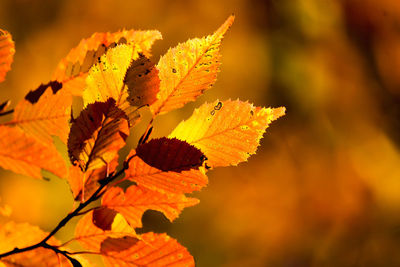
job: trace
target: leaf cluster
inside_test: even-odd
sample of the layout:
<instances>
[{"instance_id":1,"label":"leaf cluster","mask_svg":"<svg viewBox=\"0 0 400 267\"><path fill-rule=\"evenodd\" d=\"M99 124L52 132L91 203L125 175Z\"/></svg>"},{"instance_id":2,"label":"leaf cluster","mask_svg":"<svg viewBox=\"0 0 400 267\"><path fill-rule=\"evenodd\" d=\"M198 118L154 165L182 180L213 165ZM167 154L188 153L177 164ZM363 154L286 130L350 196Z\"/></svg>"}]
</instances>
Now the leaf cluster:
<instances>
[{"instance_id":1,"label":"leaf cluster","mask_svg":"<svg viewBox=\"0 0 400 267\"><path fill-rule=\"evenodd\" d=\"M263 134L270 123L285 114L284 108L270 108L256 107L247 102L228 100L202 104L189 119L180 123L168 137L151 139L152 123L157 116L178 108L195 99L214 84L220 67L220 47L222 39L234 20L232 15L211 35L201 38L191 39L170 49L155 65L150 58L152 44L162 36L158 31L142 31L126 30L113 33L96 33L80 42L57 66L51 81L31 91L12 110L8 110L8 101L0 105L0 115L12 114L12 119L0 124L0 167L18 173L40 179L44 169L69 182L74 199L79 203L49 234L30 224L18 224L11 221L0 227L0 263L8 266L65 265L80 266L90 264L84 255L91 254L101 255L106 266L194 266L194 261L189 252L174 239L164 234L149 233L139 234L134 229L142 227L141 219L144 212L150 209L160 211L171 221L175 220L184 208L196 205L200 201L187 195L206 186L208 182L206 172L214 167L236 165L255 153ZM122 165L118 166L118 153L125 144L131 131L140 120L141 111L148 107L153 116L136 147L132 149ZM4 79L6 73L10 68L14 51L14 45L10 33L0 30L0 80ZM80 216L73 238L62 244L53 236L73 218ZM67 148L70 162L65 162L53 142L54 137L59 138ZM72 116L73 97L82 97L84 106L77 118ZM73 242L79 242L84 250L72 251L68 246ZM124 181L129 181L129 186L125 190L118 186ZM91 209L87 206L101 199L101 203Z\"/></svg>"}]
</instances>

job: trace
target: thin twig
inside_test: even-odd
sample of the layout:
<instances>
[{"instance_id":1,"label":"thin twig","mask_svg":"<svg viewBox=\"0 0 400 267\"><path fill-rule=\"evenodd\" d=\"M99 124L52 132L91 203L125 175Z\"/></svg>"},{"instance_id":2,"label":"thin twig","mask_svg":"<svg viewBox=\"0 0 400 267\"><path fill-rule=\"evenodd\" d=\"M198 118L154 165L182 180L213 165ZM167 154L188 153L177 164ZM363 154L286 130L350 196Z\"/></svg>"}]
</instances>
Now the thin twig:
<instances>
[{"instance_id":1,"label":"thin twig","mask_svg":"<svg viewBox=\"0 0 400 267\"><path fill-rule=\"evenodd\" d=\"M124 173L124 171L128 169L130 160L137 155L133 155L126 160L121 170L111 176L104 179L97 190L93 193L91 197L84 202L79 205L76 209L63 218L55 228L41 241L36 244L23 248L15 248L11 251L0 254L0 259L11 255L28 251L41 247L53 250L57 253L64 255L74 266L79 266L77 261L69 256L67 255L71 253L58 249L58 247L47 244L47 241L53 236L73 218L80 215L81 211L91 203L99 199L104 192L103 189L111 182L119 176Z\"/></svg>"},{"instance_id":2,"label":"thin twig","mask_svg":"<svg viewBox=\"0 0 400 267\"><path fill-rule=\"evenodd\" d=\"M4 116L10 114L14 112L14 109L13 109L3 112L0 113L0 116Z\"/></svg>"}]
</instances>

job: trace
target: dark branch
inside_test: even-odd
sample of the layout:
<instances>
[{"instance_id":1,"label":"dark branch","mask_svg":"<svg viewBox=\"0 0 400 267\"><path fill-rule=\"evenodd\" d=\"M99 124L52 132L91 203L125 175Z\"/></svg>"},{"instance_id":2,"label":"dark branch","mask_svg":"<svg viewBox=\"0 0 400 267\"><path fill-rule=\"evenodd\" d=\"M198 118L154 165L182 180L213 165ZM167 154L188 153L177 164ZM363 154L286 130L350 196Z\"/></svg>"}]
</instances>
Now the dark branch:
<instances>
[{"instance_id":1,"label":"dark branch","mask_svg":"<svg viewBox=\"0 0 400 267\"><path fill-rule=\"evenodd\" d=\"M90 204L100 198L104 192L103 189L111 182L122 174L129 168L129 163L132 158L137 155L133 155L124 162L122 169L111 176L104 179L97 190L92 194L90 198L80 204L74 211L70 213L63 219L59 223L43 240L36 244L23 248L15 248L7 253L0 254L0 259L14 254L21 253L35 249L41 247L53 250L57 253L61 254L67 258L74 266L81 266L78 261L69 256L71 253L66 251L60 250L57 246L53 246L46 243L49 239L53 236L73 218L82 214L84 214L81 211Z\"/></svg>"},{"instance_id":2,"label":"dark branch","mask_svg":"<svg viewBox=\"0 0 400 267\"><path fill-rule=\"evenodd\" d=\"M10 114L14 112L14 109L12 109L7 111L1 112L0 111L0 116L4 116Z\"/></svg>"}]
</instances>

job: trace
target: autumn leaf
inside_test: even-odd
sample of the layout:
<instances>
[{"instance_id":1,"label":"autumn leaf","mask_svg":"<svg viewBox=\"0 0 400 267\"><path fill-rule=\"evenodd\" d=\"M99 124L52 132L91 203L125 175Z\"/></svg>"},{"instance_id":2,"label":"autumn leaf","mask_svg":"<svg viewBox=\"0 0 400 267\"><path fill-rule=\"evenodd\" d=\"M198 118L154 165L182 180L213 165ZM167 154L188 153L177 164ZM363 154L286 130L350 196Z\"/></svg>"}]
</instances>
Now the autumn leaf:
<instances>
[{"instance_id":1,"label":"autumn leaf","mask_svg":"<svg viewBox=\"0 0 400 267\"><path fill-rule=\"evenodd\" d=\"M157 65L161 82L160 85L160 91L157 96L157 101L150 106L151 110L155 116L183 106L187 102L193 101L206 90L210 88L215 83L220 64L220 57L219 48L224 35L230 27L234 20L234 16L230 16L220 28L212 35L206 37L191 39L169 50L165 55L161 57Z\"/></svg>"},{"instance_id":2,"label":"autumn leaf","mask_svg":"<svg viewBox=\"0 0 400 267\"><path fill-rule=\"evenodd\" d=\"M118 165L118 156L116 156L111 162L104 166L100 168L94 170L90 170L84 173L79 166L70 166L69 173L67 177L67 180L70 186L73 196L75 200L83 201L94 193L98 187L100 182L110 176L116 169Z\"/></svg>"},{"instance_id":3,"label":"autumn leaf","mask_svg":"<svg viewBox=\"0 0 400 267\"><path fill-rule=\"evenodd\" d=\"M111 49L104 55L100 58L99 62L92 67L86 80L87 86L83 93L84 105L98 101L103 102L112 97L116 102L116 106L125 112L129 118L130 126L133 126L139 117L138 111L138 106L135 107L130 104L136 103L140 106L147 105L146 101L154 102L155 96L158 91L158 85L159 81L156 71L144 57L143 55L139 55L136 47L125 45L120 45ZM149 86L154 86L149 90ZM138 96L141 100L137 101Z\"/></svg>"},{"instance_id":4,"label":"autumn leaf","mask_svg":"<svg viewBox=\"0 0 400 267\"><path fill-rule=\"evenodd\" d=\"M65 58L59 63L53 76L53 79L62 82L65 88L74 95L81 96L86 84L85 81L89 70L98 60L102 56L107 52L107 50L119 44L128 44L137 48L137 50L149 58L152 44L157 40L162 39L161 33L157 31L146 31L124 30L112 33L95 33L90 37L82 40L77 47L73 48Z\"/></svg>"},{"instance_id":5,"label":"autumn leaf","mask_svg":"<svg viewBox=\"0 0 400 267\"><path fill-rule=\"evenodd\" d=\"M146 233L140 236L141 240L132 237L112 238L108 238L101 243L101 253L106 266L177 266L194 266L194 261L189 252L174 239L165 234Z\"/></svg>"},{"instance_id":6,"label":"autumn leaf","mask_svg":"<svg viewBox=\"0 0 400 267\"><path fill-rule=\"evenodd\" d=\"M5 79L6 73L11 69L11 65L13 61L13 57L15 53L15 47L11 34L4 30L0 29L0 82L3 82Z\"/></svg>"},{"instance_id":7,"label":"autumn leaf","mask_svg":"<svg viewBox=\"0 0 400 267\"><path fill-rule=\"evenodd\" d=\"M150 209L159 211L165 214L165 215L171 222L177 218L182 210L186 207L193 206L199 203L199 200L194 198L188 198L182 194L164 194L138 186L132 185L124 192L122 188L114 187L109 189L102 198L102 205L109 208L117 211L122 214L133 228L138 228L142 227L142 221L141 223L142 216L145 211Z\"/></svg>"},{"instance_id":8,"label":"autumn leaf","mask_svg":"<svg viewBox=\"0 0 400 267\"><path fill-rule=\"evenodd\" d=\"M181 122L169 136L171 138L177 138L185 141L201 150L208 157L207 164L211 167L235 165L241 162L246 161L249 156L255 153L263 134L271 122L277 119L285 114L285 108L266 108L256 107L247 102L243 102L238 100L234 101L229 100L222 102L217 100L213 103L205 103L199 108L195 110L193 114L188 120Z\"/></svg>"},{"instance_id":9,"label":"autumn leaf","mask_svg":"<svg viewBox=\"0 0 400 267\"><path fill-rule=\"evenodd\" d=\"M208 182L203 165L204 157L201 151L186 143L176 139L161 138L159 139L154 139L137 147L136 152L132 150L131 155L136 154L137 156L132 158L130 162L129 167L125 172L125 178L134 181L138 184L161 193L170 193L174 194L189 193L200 189L205 186Z\"/></svg>"},{"instance_id":10,"label":"autumn leaf","mask_svg":"<svg viewBox=\"0 0 400 267\"><path fill-rule=\"evenodd\" d=\"M64 160L56 150L54 146L47 146L41 143L32 137L27 136L22 130L16 127L2 126L0 124L0 166L11 171L36 178L42 178L41 169L51 172L60 177L65 177L67 171Z\"/></svg>"},{"instance_id":11,"label":"autumn leaf","mask_svg":"<svg viewBox=\"0 0 400 267\"><path fill-rule=\"evenodd\" d=\"M17 247L20 248L26 247L39 242L48 235L39 228L39 227L31 225L27 223L17 223L10 221L5 224L0 226L0 254L6 252L10 251ZM63 257L59 257L54 251L43 248L40 248L22 253L16 254L0 259L0 267L2 262L6 266L19 266L23 267L38 266L59 266L59 260L65 266L71 266L69 261ZM48 242L53 245L59 245L59 242L55 238L51 238Z\"/></svg>"},{"instance_id":12,"label":"autumn leaf","mask_svg":"<svg viewBox=\"0 0 400 267\"><path fill-rule=\"evenodd\" d=\"M128 88L127 87L128 95L128 100L132 106L139 107L145 105L150 105L156 101L156 96L159 90L160 81L158 75L158 70L154 65L148 58L141 54L139 54L139 58L133 61L127 70L124 78L124 82Z\"/></svg>"},{"instance_id":13,"label":"autumn leaf","mask_svg":"<svg viewBox=\"0 0 400 267\"><path fill-rule=\"evenodd\" d=\"M125 115L121 110L116 107L114 99L110 98L107 102L96 102L87 106L80 114L72 124L68 140L68 152L73 164L78 164L84 172L91 169L95 169L105 165L114 159L119 149L125 145L125 141L129 133L127 120Z\"/></svg>"},{"instance_id":14,"label":"autumn leaf","mask_svg":"<svg viewBox=\"0 0 400 267\"><path fill-rule=\"evenodd\" d=\"M42 84L35 90L29 92L22 101L21 100L15 108L13 119L10 121L3 124L6 125L16 125L22 129L28 134L36 138L47 145L53 145L52 135L57 136L66 144L69 131L69 120L71 109L72 97L69 93L62 89L62 84L53 80L47 84Z\"/></svg>"},{"instance_id":15,"label":"autumn leaf","mask_svg":"<svg viewBox=\"0 0 400 267\"><path fill-rule=\"evenodd\" d=\"M75 231L75 235L73 239L79 242L82 246L91 251L96 252L100 252L101 242L109 237L116 238L127 236L134 238L136 238L136 234L133 228L128 224L123 216L115 211L107 208L100 208L100 209L92 211L84 215L78 222Z\"/></svg>"}]
</instances>

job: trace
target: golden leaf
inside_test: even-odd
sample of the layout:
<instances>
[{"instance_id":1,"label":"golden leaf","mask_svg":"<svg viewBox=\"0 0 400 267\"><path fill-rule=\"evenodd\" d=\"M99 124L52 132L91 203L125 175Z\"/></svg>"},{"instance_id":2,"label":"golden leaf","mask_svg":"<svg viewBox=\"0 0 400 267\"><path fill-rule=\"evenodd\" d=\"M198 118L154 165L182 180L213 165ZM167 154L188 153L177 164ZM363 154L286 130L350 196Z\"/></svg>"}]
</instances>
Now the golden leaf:
<instances>
[{"instance_id":1,"label":"golden leaf","mask_svg":"<svg viewBox=\"0 0 400 267\"><path fill-rule=\"evenodd\" d=\"M51 135L58 136L66 144L69 131L69 125L68 121L70 117L72 97L69 93L62 89L62 84L55 81L40 86L35 90L30 92L26 95L24 100L20 101L15 108L13 119L12 121L2 124L5 125L17 125L28 134L36 138L45 144L50 145L54 144Z\"/></svg>"},{"instance_id":2,"label":"golden leaf","mask_svg":"<svg viewBox=\"0 0 400 267\"><path fill-rule=\"evenodd\" d=\"M82 95L83 90L85 87L87 74L89 70L108 49L114 47L118 44L129 44L136 47L140 52L149 57L152 44L157 40L162 38L161 33L157 31L145 31L125 30L112 33L95 33L90 37L82 40L77 47L73 48L65 58L59 63L52 78L63 83L65 88L74 95Z\"/></svg>"},{"instance_id":3,"label":"golden leaf","mask_svg":"<svg viewBox=\"0 0 400 267\"><path fill-rule=\"evenodd\" d=\"M177 218L182 210L186 207L193 206L199 203L199 200L194 198L188 198L182 194L178 194L174 195L170 194L167 195L138 186L132 185L124 193L123 189L116 187L110 188L105 194L102 199L102 205L119 212L124 216L132 227L137 228L143 227L141 222L142 216L145 211L150 209L159 211L165 214L165 215L171 222Z\"/></svg>"},{"instance_id":4,"label":"golden leaf","mask_svg":"<svg viewBox=\"0 0 400 267\"><path fill-rule=\"evenodd\" d=\"M15 47L11 34L4 30L0 29L0 82L1 82L5 80L6 73L11 69L11 65L13 61L13 57L15 53Z\"/></svg>"},{"instance_id":5,"label":"golden leaf","mask_svg":"<svg viewBox=\"0 0 400 267\"><path fill-rule=\"evenodd\" d=\"M110 98L107 102L96 102L87 106L73 123L71 129L68 140L68 152L73 164L78 164L84 172L93 169L99 168L111 162L115 157L119 149L123 147L126 139L129 134L128 123L125 115L121 110L116 107L114 99Z\"/></svg>"},{"instance_id":6,"label":"golden leaf","mask_svg":"<svg viewBox=\"0 0 400 267\"><path fill-rule=\"evenodd\" d=\"M234 16L230 16L220 28L212 35L199 39L197 38L188 40L187 42L180 44L176 48L169 49L165 55L161 57L157 66L161 83L160 84L160 91L157 96L157 100L150 108L154 115L161 114L183 106L187 102L193 101L206 90L210 88L215 83L220 64L220 57L219 48L223 37L234 21Z\"/></svg>"},{"instance_id":7,"label":"golden leaf","mask_svg":"<svg viewBox=\"0 0 400 267\"><path fill-rule=\"evenodd\" d=\"M271 122L277 119L285 114L285 108L267 108L255 107L247 102L235 101L230 100L222 102L217 100L213 103L205 103L199 108L195 110L193 114L188 120L181 122L169 136L183 140L200 149L208 158L207 164L211 167L235 165L241 162L246 161L249 156L255 153L264 132Z\"/></svg>"},{"instance_id":8,"label":"golden leaf","mask_svg":"<svg viewBox=\"0 0 400 267\"><path fill-rule=\"evenodd\" d=\"M108 238L101 243L101 253L106 266L154 266L187 266L189 267L194 266L194 262L193 258L187 250L174 239L165 234L157 234L150 232L140 236L141 240L132 237L120 238Z\"/></svg>"},{"instance_id":9,"label":"golden leaf","mask_svg":"<svg viewBox=\"0 0 400 267\"><path fill-rule=\"evenodd\" d=\"M67 170L64 161L53 145L51 146L44 145L32 137L27 136L22 130L16 127L0 126L0 166L11 171L36 178L42 178L41 169L51 172L60 177L65 177Z\"/></svg>"},{"instance_id":10,"label":"golden leaf","mask_svg":"<svg viewBox=\"0 0 400 267\"><path fill-rule=\"evenodd\" d=\"M92 67L86 80L87 86L83 93L84 105L99 101L103 102L110 98L115 99L117 107L124 111L129 118L130 126L133 126L139 117L137 110L138 106L135 107L130 104L135 103L135 98L134 94L140 93L136 96L142 98L141 102L136 101L140 106L147 104L145 101L154 101L152 95L156 94L158 90L158 85L159 80L155 72L150 70L149 64L142 59L135 47L127 45L119 45L107 51L107 53L100 58L99 62ZM141 76L139 81L134 79L136 75ZM152 85L157 87L148 90Z\"/></svg>"}]
</instances>

